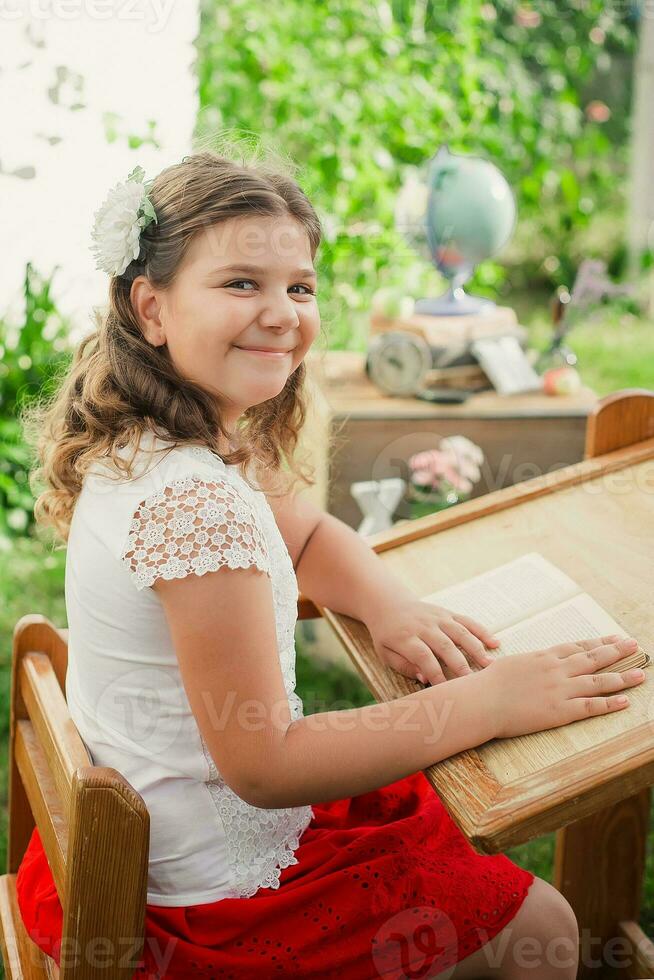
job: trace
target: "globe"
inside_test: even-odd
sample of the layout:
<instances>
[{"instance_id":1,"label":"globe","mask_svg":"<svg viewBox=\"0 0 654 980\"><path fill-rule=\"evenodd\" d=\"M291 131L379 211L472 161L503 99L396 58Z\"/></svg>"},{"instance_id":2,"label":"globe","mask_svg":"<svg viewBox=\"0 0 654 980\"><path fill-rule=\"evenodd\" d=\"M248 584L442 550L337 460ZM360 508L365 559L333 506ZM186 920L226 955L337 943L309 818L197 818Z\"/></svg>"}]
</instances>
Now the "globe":
<instances>
[{"instance_id":1,"label":"globe","mask_svg":"<svg viewBox=\"0 0 654 980\"><path fill-rule=\"evenodd\" d=\"M416 181L414 177L412 197L414 226L412 240L424 252L425 245L430 259L450 284L447 292L441 297L416 300L415 313L446 315L490 313L496 306L492 301L466 294L462 286L470 277L476 265L501 249L511 237L516 222L516 204L511 188L501 171L489 161L478 157L453 154L443 145L428 162L422 182L422 195L416 193ZM423 212L416 235L416 208Z\"/></svg>"}]
</instances>

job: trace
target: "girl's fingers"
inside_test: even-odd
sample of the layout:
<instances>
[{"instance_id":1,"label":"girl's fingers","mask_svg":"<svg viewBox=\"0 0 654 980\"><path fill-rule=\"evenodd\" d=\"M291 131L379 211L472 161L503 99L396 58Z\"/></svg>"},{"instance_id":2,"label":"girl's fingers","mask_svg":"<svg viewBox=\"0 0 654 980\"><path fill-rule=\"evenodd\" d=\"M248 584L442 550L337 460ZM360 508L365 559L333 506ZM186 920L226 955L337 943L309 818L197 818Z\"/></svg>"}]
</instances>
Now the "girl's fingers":
<instances>
[{"instance_id":1,"label":"girl's fingers","mask_svg":"<svg viewBox=\"0 0 654 980\"><path fill-rule=\"evenodd\" d=\"M409 676L416 677L419 671L433 686L446 680L440 663L429 646L420 637L414 636L409 640L404 642L400 656L411 664L413 672ZM397 656L398 652L394 650L391 653Z\"/></svg>"},{"instance_id":2,"label":"girl's fingers","mask_svg":"<svg viewBox=\"0 0 654 980\"><path fill-rule=\"evenodd\" d=\"M457 677L471 672L467 661L463 654L451 637L443 631L442 627L435 627L431 629L424 628L423 633L425 638L423 642L427 645L433 659L438 657ZM433 681L429 670L422 670L425 676Z\"/></svg>"},{"instance_id":3,"label":"girl's fingers","mask_svg":"<svg viewBox=\"0 0 654 980\"><path fill-rule=\"evenodd\" d=\"M575 677L574 697L592 697L617 691L630 687L634 687L644 682L646 676L642 670L629 670L625 671L608 671L593 675L581 675Z\"/></svg>"},{"instance_id":4,"label":"girl's fingers","mask_svg":"<svg viewBox=\"0 0 654 980\"><path fill-rule=\"evenodd\" d=\"M570 672L570 676L575 676L581 674L595 674L598 669L607 667L626 656L636 651L637 647L637 642L629 639L621 639L617 642L601 644L594 647L587 646L583 651L570 654L566 662Z\"/></svg>"},{"instance_id":5,"label":"girl's fingers","mask_svg":"<svg viewBox=\"0 0 654 980\"><path fill-rule=\"evenodd\" d=\"M442 652L437 656L429 641L415 635L409 642L409 648L406 652L407 657L413 662L425 680L423 682L429 681L433 686L446 680L439 657L446 663L450 663L447 658Z\"/></svg>"},{"instance_id":6,"label":"girl's fingers","mask_svg":"<svg viewBox=\"0 0 654 980\"><path fill-rule=\"evenodd\" d=\"M614 634L600 637L594 637L586 639L556 644L555 646L560 652L560 657L564 659L581 651L585 651L618 642L623 638Z\"/></svg>"},{"instance_id":7,"label":"girl's fingers","mask_svg":"<svg viewBox=\"0 0 654 980\"><path fill-rule=\"evenodd\" d=\"M487 629L481 624L469 617L453 613L452 618L465 627L485 644L494 647L499 646L499 640Z\"/></svg>"},{"instance_id":8,"label":"girl's fingers","mask_svg":"<svg viewBox=\"0 0 654 980\"><path fill-rule=\"evenodd\" d=\"M457 622L452 621L444 623L437 628L442 632L436 632L436 628L425 631L427 639L433 648L438 648L444 634L452 641L451 645L440 654L443 660L457 677L472 672L467 660L461 650L465 651L480 667L486 667L489 662L484 646L477 637L473 636L465 627Z\"/></svg>"},{"instance_id":9,"label":"girl's fingers","mask_svg":"<svg viewBox=\"0 0 654 980\"><path fill-rule=\"evenodd\" d=\"M414 663L386 647L385 648L385 658L387 663L395 670L405 676L414 679L418 679L422 683L426 683L422 674Z\"/></svg>"},{"instance_id":10,"label":"girl's fingers","mask_svg":"<svg viewBox=\"0 0 654 980\"><path fill-rule=\"evenodd\" d=\"M485 646L478 637L473 634L463 625L457 622L449 624L442 628L447 628L448 634L459 647L468 654L481 667L487 666L493 659L487 654Z\"/></svg>"}]
</instances>

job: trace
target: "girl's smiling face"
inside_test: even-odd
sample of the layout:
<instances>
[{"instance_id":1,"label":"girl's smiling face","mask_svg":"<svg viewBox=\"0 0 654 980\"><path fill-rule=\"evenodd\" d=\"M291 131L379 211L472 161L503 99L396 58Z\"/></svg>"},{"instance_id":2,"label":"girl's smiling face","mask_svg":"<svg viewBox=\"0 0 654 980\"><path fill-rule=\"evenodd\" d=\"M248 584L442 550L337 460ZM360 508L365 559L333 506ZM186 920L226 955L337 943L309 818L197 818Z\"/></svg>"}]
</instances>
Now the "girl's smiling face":
<instances>
[{"instance_id":1,"label":"girl's smiling face","mask_svg":"<svg viewBox=\"0 0 654 980\"><path fill-rule=\"evenodd\" d=\"M308 236L301 223L291 216L261 216L232 218L210 226L195 236L178 270L174 283L167 290L154 288L143 275L134 279L130 295L146 339L156 346L166 343L172 360L179 373L215 392L223 412L224 424L231 429L245 409L277 396L307 353L320 329L320 317L315 293L317 285ZM276 353L258 353L252 348L272 348Z\"/></svg>"}]
</instances>

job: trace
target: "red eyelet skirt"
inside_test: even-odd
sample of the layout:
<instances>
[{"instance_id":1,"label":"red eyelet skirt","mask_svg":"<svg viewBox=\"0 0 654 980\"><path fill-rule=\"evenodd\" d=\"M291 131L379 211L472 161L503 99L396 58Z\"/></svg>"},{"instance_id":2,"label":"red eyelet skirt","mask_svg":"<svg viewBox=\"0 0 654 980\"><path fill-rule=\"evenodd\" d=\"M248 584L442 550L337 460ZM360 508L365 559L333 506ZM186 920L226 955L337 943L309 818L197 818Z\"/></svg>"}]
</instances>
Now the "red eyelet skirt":
<instances>
[{"instance_id":1,"label":"red eyelet skirt","mask_svg":"<svg viewBox=\"0 0 654 980\"><path fill-rule=\"evenodd\" d=\"M132 980L187 980L191 977L245 980L280 977L367 980L375 978L433 977L462 960L495 937L517 913L535 877L503 855L478 855L455 825L422 770L372 792L313 806L315 816L304 832L295 853L299 862L282 869L279 889L263 888L250 898L236 898L186 907L146 906L145 946ZM18 903L27 929L34 941L60 965L62 910L38 832L35 828L17 875Z\"/></svg>"}]
</instances>

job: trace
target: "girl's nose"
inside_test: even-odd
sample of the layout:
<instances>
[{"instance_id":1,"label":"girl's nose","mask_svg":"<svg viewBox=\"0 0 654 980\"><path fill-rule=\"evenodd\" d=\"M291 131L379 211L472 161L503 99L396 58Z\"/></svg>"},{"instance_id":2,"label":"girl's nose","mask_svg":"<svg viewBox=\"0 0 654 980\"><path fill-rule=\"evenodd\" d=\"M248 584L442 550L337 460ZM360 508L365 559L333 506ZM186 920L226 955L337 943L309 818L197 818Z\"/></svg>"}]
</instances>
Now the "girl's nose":
<instances>
[{"instance_id":1,"label":"girl's nose","mask_svg":"<svg viewBox=\"0 0 654 980\"><path fill-rule=\"evenodd\" d=\"M299 319L296 313L284 313L280 311L269 310L260 317L260 324L267 330L275 330L278 334L288 330L293 330L299 326Z\"/></svg>"},{"instance_id":2,"label":"girl's nose","mask_svg":"<svg viewBox=\"0 0 654 980\"><path fill-rule=\"evenodd\" d=\"M299 316L293 299L286 294L281 297L269 300L260 316L260 321L264 326L285 329L293 328L299 325Z\"/></svg>"}]
</instances>

